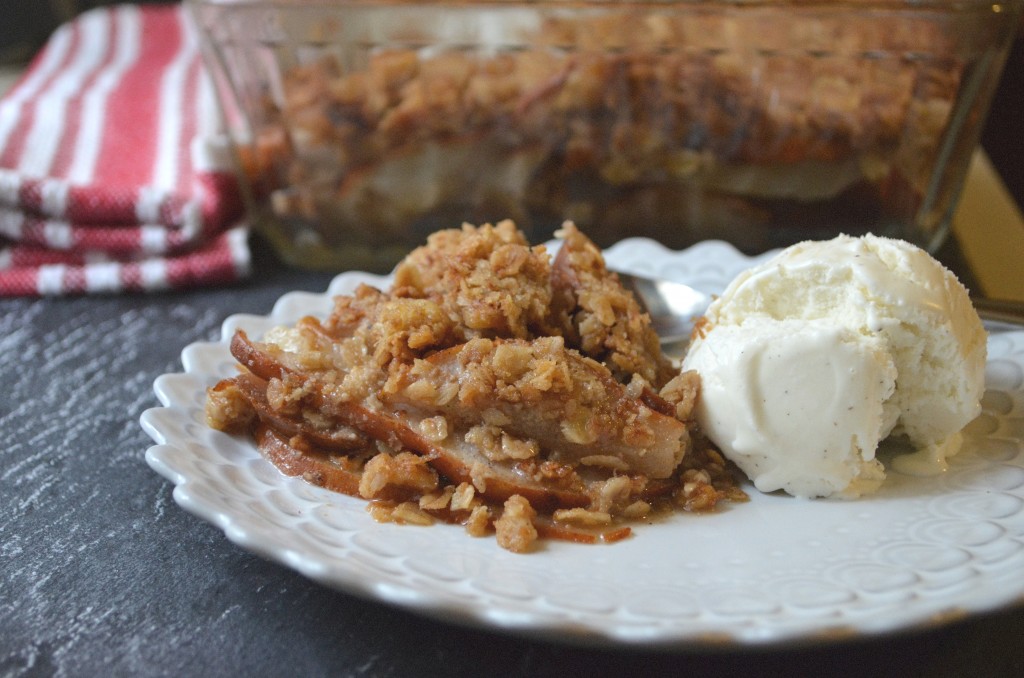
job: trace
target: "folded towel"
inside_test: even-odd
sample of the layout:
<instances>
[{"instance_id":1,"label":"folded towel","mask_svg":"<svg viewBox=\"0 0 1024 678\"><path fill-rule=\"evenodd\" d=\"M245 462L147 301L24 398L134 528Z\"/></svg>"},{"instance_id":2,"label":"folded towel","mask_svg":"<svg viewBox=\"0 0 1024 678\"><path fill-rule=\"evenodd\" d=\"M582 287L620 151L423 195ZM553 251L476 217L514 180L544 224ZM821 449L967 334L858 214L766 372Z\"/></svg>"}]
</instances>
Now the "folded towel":
<instances>
[{"instance_id":1,"label":"folded towel","mask_svg":"<svg viewBox=\"0 0 1024 678\"><path fill-rule=\"evenodd\" d=\"M196 31L181 5L122 5L91 10L57 30L18 82L0 101L0 296L148 290L227 282L247 276L250 262L239 187L232 173L209 78L202 66Z\"/></svg>"}]
</instances>

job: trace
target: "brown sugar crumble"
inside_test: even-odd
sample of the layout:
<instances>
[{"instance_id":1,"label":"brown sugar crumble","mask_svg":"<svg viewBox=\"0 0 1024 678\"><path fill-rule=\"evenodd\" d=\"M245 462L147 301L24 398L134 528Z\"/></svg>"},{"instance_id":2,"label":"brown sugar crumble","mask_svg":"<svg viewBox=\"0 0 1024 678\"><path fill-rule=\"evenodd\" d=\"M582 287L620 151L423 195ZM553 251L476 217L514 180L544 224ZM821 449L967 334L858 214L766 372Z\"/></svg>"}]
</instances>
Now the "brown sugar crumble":
<instances>
[{"instance_id":1,"label":"brown sugar crumble","mask_svg":"<svg viewBox=\"0 0 1024 678\"><path fill-rule=\"evenodd\" d=\"M796 21L787 7L768 8L754 21L741 21L727 13L665 13L638 9L593 16L549 14L522 38L529 49L467 49L423 50L415 46L374 49L360 65L328 52L288 69L262 99L254 143L243 148L242 167L285 228L334 248L355 241L368 246L402 242L413 236L410 224L441 224L457 203L470 213L503 209L535 224L572 216L602 245L639 230L677 246L687 233L680 222L726 234L742 224L745 232L794 221L811 228L832 200L851 210L882 209L896 198L921 206L968 67L942 23L926 17L851 20L847 15L816 15L813 21ZM944 55L933 59L906 58L912 54Z\"/></svg>"},{"instance_id":2,"label":"brown sugar crumble","mask_svg":"<svg viewBox=\"0 0 1024 678\"><path fill-rule=\"evenodd\" d=\"M544 247L530 246L511 221L437 232L398 266L390 291L361 286L350 295L338 296L327 319L304 318L291 327L274 328L257 342L238 331L230 348L243 370L208 390L206 410L209 426L231 433L251 433L260 452L286 474L366 500L376 521L425 526L439 521L462 524L471 537L494 533L499 546L518 553L533 550L538 539L551 538L587 543L614 542L630 535L629 523L662 510L713 511L722 501L745 501L732 468L698 431L691 415L701 386L695 372L678 373L663 355L645 312L606 267L600 251L570 222L559 231L563 245L553 261Z\"/></svg>"}]
</instances>

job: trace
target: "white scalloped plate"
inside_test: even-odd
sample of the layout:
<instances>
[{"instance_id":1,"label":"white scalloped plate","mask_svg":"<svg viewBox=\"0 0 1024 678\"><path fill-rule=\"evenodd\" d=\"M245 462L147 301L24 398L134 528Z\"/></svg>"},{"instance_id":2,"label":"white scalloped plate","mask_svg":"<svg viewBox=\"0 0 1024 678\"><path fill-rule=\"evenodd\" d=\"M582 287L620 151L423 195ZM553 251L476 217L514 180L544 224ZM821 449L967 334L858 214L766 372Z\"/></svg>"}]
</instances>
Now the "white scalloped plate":
<instances>
[{"instance_id":1,"label":"white scalloped plate","mask_svg":"<svg viewBox=\"0 0 1024 678\"><path fill-rule=\"evenodd\" d=\"M880 493L857 501L801 500L751 491L752 501L709 515L679 514L653 524L636 526L634 537L613 545L591 546L547 541L538 552L520 556L500 549L492 538L471 538L458 526L413 527L374 523L360 500L336 494L283 475L261 457L249 441L206 428L203 415L204 389L234 372L227 341L237 327L256 334L304 315L328 312L330 295L350 291L359 281L386 286L386 278L350 272L336 278L325 295L289 294L281 298L268 317L232 316L224 322L221 342L191 344L181 354L185 372L160 376L153 387L163 406L144 412L141 425L156 442L145 454L150 466L175 484L174 497L182 507L221 528L232 541L328 586L437 617L509 631L590 643L695 647L812 642L926 626L1024 601L1024 331L992 334L983 413L966 431L964 448L943 476L920 479L891 472ZM609 250L608 261L619 269L664 276L716 292L752 261L721 242L707 242L677 253L650 241L631 239Z\"/></svg>"}]
</instances>

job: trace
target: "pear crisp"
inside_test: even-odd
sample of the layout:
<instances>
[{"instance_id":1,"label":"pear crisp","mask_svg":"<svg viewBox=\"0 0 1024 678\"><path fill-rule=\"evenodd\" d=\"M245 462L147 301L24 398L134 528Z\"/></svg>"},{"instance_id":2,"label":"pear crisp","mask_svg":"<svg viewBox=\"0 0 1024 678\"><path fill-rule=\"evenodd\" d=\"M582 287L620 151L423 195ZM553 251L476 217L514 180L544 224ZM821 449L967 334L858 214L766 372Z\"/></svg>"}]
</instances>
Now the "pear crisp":
<instances>
[{"instance_id":1,"label":"pear crisp","mask_svg":"<svg viewBox=\"0 0 1024 678\"><path fill-rule=\"evenodd\" d=\"M599 250L570 222L557 233L563 242L554 259L543 246L531 246L511 221L437 232L396 267L392 288L385 291L362 285L351 294L336 297L328 318L303 317L292 327L276 327L257 340L239 330L231 340L231 351L243 370L209 389L206 408L209 425L222 431L251 435L261 453L282 471L328 489L367 499L371 514L379 521L426 526L437 521L461 523L472 536L494 533L500 546L516 552L530 551L542 537L590 543L619 541L631 533L630 523L666 510L711 511L722 502L745 500L731 468L697 431L691 416L700 385L696 373L678 373L664 356L646 314L607 268Z\"/></svg>"},{"instance_id":2,"label":"pear crisp","mask_svg":"<svg viewBox=\"0 0 1024 678\"><path fill-rule=\"evenodd\" d=\"M755 12L663 10L625 3L584 12L536 12L536 26L474 32L466 45L381 44L355 60L345 51L320 47L298 64L290 59L254 105L254 136L241 147L245 172L293 250L342 251L353 246L379 251L445 225L452 215L513 215L537 237L567 217L575 219L603 247L628 234L650 236L675 249L706 238L741 240L756 250L777 246L779 227L807 234L838 222L863 231L866 214L888 216L896 204L908 219L926 204L933 169L956 117L958 94L970 79L970 59L942 19L924 15L858 16L854 13L794 12L792 7L761 7Z\"/></svg>"}]
</instances>

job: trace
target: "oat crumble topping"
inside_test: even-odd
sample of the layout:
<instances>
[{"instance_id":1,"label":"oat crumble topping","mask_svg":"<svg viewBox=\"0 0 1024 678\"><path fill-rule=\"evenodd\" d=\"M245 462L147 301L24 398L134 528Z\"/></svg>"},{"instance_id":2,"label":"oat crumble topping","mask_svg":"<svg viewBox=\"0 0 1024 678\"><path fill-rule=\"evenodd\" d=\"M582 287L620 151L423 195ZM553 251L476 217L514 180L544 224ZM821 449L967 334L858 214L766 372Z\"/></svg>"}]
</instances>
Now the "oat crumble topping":
<instances>
[{"instance_id":1,"label":"oat crumble topping","mask_svg":"<svg viewBox=\"0 0 1024 678\"><path fill-rule=\"evenodd\" d=\"M327 319L304 318L291 328L276 328L256 342L239 331L230 346L243 371L209 389L206 407L209 425L231 433L251 432L260 451L284 472L331 489L369 500L368 510L379 521L426 526L438 520L462 523L470 536L494 533L501 547L517 552L531 551L542 538L613 542L629 536L629 522L666 510L711 511L723 501L744 501L729 464L699 435L691 416L699 391L699 377L691 372L676 375L663 355L645 313L606 267L599 250L570 222L560 232L564 245L553 263L543 247L531 247L509 221L437 232L398 267L392 289L384 291L364 286L336 299Z\"/></svg>"}]
</instances>

